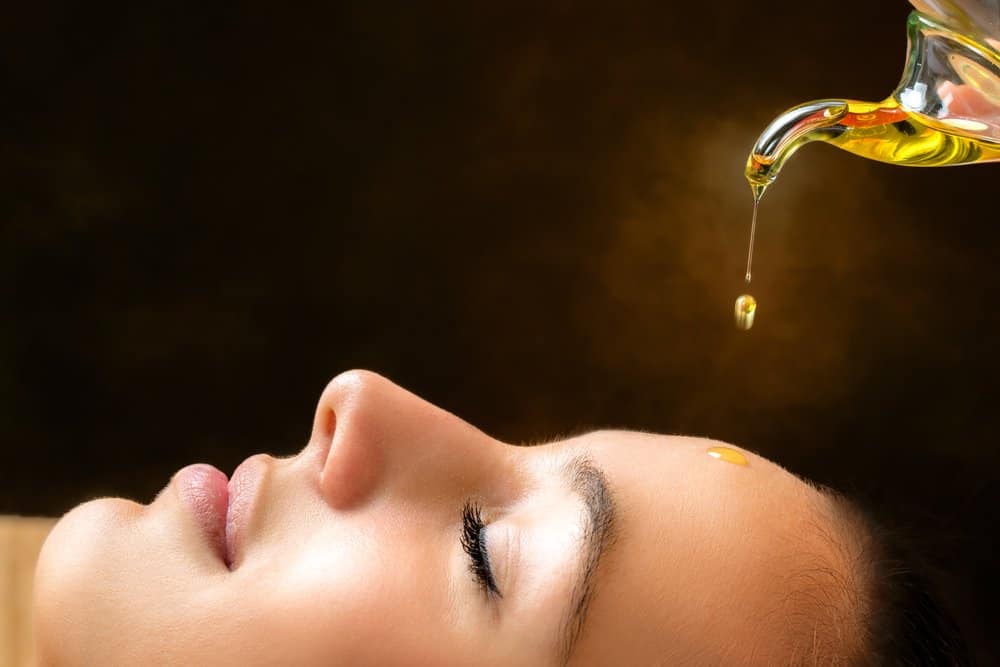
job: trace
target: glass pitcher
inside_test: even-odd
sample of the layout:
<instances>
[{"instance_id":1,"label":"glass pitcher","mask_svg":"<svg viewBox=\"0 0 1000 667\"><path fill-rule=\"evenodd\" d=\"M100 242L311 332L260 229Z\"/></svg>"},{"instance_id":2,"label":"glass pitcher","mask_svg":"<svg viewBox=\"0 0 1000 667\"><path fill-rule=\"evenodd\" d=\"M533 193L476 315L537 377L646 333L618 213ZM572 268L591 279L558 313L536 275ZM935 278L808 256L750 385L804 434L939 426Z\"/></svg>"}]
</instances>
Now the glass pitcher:
<instances>
[{"instance_id":1,"label":"glass pitcher","mask_svg":"<svg viewBox=\"0 0 1000 667\"><path fill-rule=\"evenodd\" d=\"M745 173L757 202L777 176L784 163L800 146L813 141L823 141L866 158L907 166L941 166L1000 161L1000 0L910 0L916 10L908 16L908 52L902 78L892 95L880 102L833 99L816 100L795 106L776 117L758 138L747 161Z\"/></svg>"}]
</instances>

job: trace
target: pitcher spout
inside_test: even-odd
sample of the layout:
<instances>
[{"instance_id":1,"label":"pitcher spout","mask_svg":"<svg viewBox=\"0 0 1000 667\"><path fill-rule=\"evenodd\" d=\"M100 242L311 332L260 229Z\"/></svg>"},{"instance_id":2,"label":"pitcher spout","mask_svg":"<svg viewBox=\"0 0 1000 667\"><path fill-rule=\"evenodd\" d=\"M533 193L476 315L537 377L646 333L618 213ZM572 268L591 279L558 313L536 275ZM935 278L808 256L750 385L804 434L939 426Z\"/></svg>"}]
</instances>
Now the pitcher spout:
<instances>
[{"instance_id":1,"label":"pitcher spout","mask_svg":"<svg viewBox=\"0 0 1000 667\"><path fill-rule=\"evenodd\" d=\"M848 103L844 100L827 99L807 102L787 110L772 121L759 137L748 158L745 173L753 191L755 199L759 200L767 186L775 180L785 161L801 146L812 141L828 139L838 135L846 129L837 123L849 111Z\"/></svg>"}]
</instances>

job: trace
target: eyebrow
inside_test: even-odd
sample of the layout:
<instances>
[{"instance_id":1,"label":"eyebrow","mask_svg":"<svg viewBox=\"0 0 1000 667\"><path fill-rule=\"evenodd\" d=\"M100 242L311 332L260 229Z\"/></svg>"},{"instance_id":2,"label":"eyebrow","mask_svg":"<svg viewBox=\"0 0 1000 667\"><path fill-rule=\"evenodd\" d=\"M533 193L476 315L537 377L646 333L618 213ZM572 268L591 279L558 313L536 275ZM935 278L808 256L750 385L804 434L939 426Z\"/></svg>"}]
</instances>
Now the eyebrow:
<instances>
[{"instance_id":1,"label":"eyebrow","mask_svg":"<svg viewBox=\"0 0 1000 667\"><path fill-rule=\"evenodd\" d=\"M563 475L570 489L581 498L586 510L586 517L581 538L580 567L570 594L569 611L562 620L558 637L559 665L566 665L583 628L594 591L595 574L602 556L614 541L617 523L615 501L604 474L585 454L570 459L563 467Z\"/></svg>"}]
</instances>

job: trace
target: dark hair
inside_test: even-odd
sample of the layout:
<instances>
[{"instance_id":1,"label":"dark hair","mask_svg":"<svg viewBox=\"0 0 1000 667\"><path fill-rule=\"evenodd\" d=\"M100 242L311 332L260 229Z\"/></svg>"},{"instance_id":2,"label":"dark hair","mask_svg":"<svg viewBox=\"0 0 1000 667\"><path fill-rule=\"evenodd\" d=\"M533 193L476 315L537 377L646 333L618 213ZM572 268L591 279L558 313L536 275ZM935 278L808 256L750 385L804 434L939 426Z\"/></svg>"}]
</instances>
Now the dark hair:
<instances>
[{"instance_id":1,"label":"dark hair","mask_svg":"<svg viewBox=\"0 0 1000 667\"><path fill-rule=\"evenodd\" d=\"M887 528L872 511L847 500L839 493L824 489L841 519L845 520L865 544L862 561L855 564L864 572L860 579L867 590L861 592L860 599L864 600L861 620L862 636L861 657L855 662L860 667L969 667L974 663L956 622L941 603L931 579L932 568L920 557L913 540L900 531Z\"/></svg>"}]
</instances>

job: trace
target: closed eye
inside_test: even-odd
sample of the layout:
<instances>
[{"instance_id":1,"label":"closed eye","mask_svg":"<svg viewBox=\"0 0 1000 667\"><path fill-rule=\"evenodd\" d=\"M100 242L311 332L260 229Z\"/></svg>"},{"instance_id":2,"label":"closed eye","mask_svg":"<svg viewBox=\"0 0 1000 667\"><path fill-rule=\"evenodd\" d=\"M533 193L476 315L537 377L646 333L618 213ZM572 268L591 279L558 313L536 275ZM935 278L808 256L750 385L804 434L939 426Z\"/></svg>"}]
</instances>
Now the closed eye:
<instances>
[{"instance_id":1,"label":"closed eye","mask_svg":"<svg viewBox=\"0 0 1000 667\"><path fill-rule=\"evenodd\" d=\"M482 521L480 505L467 501L462 509L463 527L460 539L463 548L470 558L470 570L476 580L488 597L492 594L498 597L502 597L494 578L490 564L486 540L486 524Z\"/></svg>"}]
</instances>

